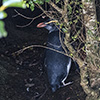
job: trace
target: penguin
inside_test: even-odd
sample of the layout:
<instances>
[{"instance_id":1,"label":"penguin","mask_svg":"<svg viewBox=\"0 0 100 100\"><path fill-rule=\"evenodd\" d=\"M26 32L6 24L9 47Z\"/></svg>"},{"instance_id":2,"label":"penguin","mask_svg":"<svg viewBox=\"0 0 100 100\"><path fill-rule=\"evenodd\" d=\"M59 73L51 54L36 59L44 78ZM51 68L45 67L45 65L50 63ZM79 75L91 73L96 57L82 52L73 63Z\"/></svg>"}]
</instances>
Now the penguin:
<instances>
[{"instance_id":1,"label":"penguin","mask_svg":"<svg viewBox=\"0 0 100 100\"><path fill-rule=\"evenodd\" d=\"M63 87L72 83L72 82L65 83L65 81L67 78L69 74L71 68L72 60L70 57L65 55L49 49L46 49L45 57L45 61L44 62L48 77L48 80L51 87L52 92L54 92L61 87ZM37 25L38 28L43 28L43 27L47 29L49 32L48 31L47 47L54 49L58 51L64 52L64 51L61 44L59 37L59 29L55 26L54 22L57 20L49 20L51 19L47 20L46 22L42 22ZM63 35L61 35L61 38L63 38ZM76 63L75 65L77 66Z\"/></svg>"}]
</instances>

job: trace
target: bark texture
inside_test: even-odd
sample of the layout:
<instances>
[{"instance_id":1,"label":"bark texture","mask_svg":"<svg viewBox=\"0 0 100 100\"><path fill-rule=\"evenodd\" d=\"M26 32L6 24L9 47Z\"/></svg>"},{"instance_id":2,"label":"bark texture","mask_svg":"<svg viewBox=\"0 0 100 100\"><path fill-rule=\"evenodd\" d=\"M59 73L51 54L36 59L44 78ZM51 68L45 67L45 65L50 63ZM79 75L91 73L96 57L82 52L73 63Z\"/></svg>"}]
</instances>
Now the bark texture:
<instances>
[{"instance_id":1,"label":"bark texture","mask_svg":"<svg viewBox=\"0 0 100 100\"><path fill-rule=\"evenodd\" d=\"M83 6L84 4L83 13L84 17L84 21L86 32L86 56L87 54L86 61L86 65L88 66L83 66L85 67L81 68L81 84L83 88L87 95L87 96L86 100L100 100L100 67L99 69L100 63L100 52L99 54L100 50L98 38L99 38L99 33L97 29L97 23L95 4L95 0L90 0L92 1L88 0L89 1L85 0L82 0Z\"/></svg>"}]
</instances>

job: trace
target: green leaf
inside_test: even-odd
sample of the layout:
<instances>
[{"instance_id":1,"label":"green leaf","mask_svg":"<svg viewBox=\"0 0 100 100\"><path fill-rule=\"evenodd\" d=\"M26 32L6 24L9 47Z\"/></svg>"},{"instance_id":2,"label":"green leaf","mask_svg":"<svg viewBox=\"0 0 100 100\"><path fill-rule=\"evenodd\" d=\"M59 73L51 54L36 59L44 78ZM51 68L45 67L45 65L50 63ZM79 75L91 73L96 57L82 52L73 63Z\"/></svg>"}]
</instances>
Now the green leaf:
<instances>
[{"instance_id":1,"label":"green leaf","mask_svg":"<svg viewBox=\"0 0 100 100\"><path fill-rule=\"evenodd\" d=\"M49 2L51 0L45 0L45 2Z\"/></svg>"},{"instance_id":2,"label":"green leaf","mask_svg":"<svg viewBox=\"0 0 100 100\"><path fill-rule=\"evenodd\" d=\"M0 21L0 38L5 37L7 36L7 32L5 30L4 26L5 26L3 21Z\"/></svg>"},{"instance_id":3,"label":"green leaf","mask_svg":"<svg viewBox=\"0 0 100 100\"><path fill-rule=\"evenodd\" d=\"M73 56L72 52L70 55Z\"/></svg>"},{"instance_id":4,"label":"green leaf","mask_svg":"<svg viewBox=\"0 0 100 100\"><path fill-rule=\"evenodd\" d=\"M45 3L41 0L39 2L37 2L41 5Z\"/></svg>"},{"instance_id":5,"label":"green leaf","mask_svg":"<svg viewBox=\"0 0 100 100\"><path fill-rule=\"evenodd\" d=\"M34 3L38 3L38 5L40 1L38 0L33 0ZM30 2L31 2L31 1L30 0Z\"/></svg>"},{"instance_id":6,"label":"green leaf","mask_svg":"<svg viewBox=\"0 0 100 100\"><path fill-rule=\"evenodd\" d=\"M3 11L1 12L0 13L0 19L3 19L7 17L7 14Z\"/></svg>"},{"instance_id":7,"label":"green leaf","mask_svg":"<svg viewBox=\"0 0 100 100\"><path fill-rule=\"evenodd\" d=\"M26 7L29 8L29 4L27 3L26 2Z\"/></svg>"},{"instance_id":8,"label":"green leaf","mask_svg":"<svg viewBox=\"0 0 100 100\"><path fill-rule=\"evenodd\" d=\"M77 11L76 9L76 13L79 13L78 9Z\"/></svg>"},{"instance_id":9,"label":"green leaf","mask_svg":"<svg viewBox=\"0 0 100 100\"><path fill-rule=\"evenodd\" d=\"M34 6L30 6L31 11L35 10L34 9Z\"/></svg>"},{"instance_id":10,"label":"green leaf","mask_svg":"<svg viewBox=\"0 0 100 100\"><path fill-rule=\"evenodd\" d=\"M80 7L83 8L83 4L81 4Z\"/></svg>"},{"instance_id":11,"label":"green leaf","mask_svg":"<svg viewBox=\"0 0 100 100\"><path fill-rule=\"evenodd\" d=\"M24 4L23 0L3 0L3 6L8 7L17 7L26 8L25 3Z\"/></svg>"},{"instance_id":12,"label":"green leaf","mask_svg":"<svg viewBox=\"0 0 100 100\"><path fill-rule=\"evenodd\" d=\"M71 14L72 13L72 9L71 5L68 4L68 8L69 12L67 13Z\"/></svg>"},{"instance_id":13,"label":"green leaf","mask_svg":"<svg viewBox=\"0 0 100 100\"><path fill-rule=\"evenodd\" d=\"M71 1L70 4L73 4L74 2L75 1Z\"/></svg>"},{"instance_id":14,"label":"green leaf","mask_svg":"<svg viewBox=\"0 0 100 100\"><path fill-rule=\"evenodd\" d=\"M69 23L71 26L72 22L72 21L70 21Z\"/></svg>"},{"instance_id":15,"label":"green leaf","mask_svg":"<svg viewBox=\"0 0 100 100\"><path fill-rule=\"evenodd\" d=\"M89 30L88 29L87 34L92 34L92 32L93 31Z\"/></svg>"},{"instance_id":16,"label":"green leaf","mask_svg":"<svg viewBox=\"0 0 100 100\"><path fill-rule=\"evenodd\" d=\"M64 28L62 28L63 32L65 33L69 32Z\"/></svg>"},{"instance_id":17,"label":"green leaf","mask_svg":"<svg viewBox=\"0 0 100 100\"><path fill-rule=\"evenodd\" d=\"M77 19L72 22L78 23L77 22L79 21Z\"/></svg>"},{"instance_id":18,"label":"green leaf","mask_svg":"<svg viewBox=\"0 0 100 100\"><path fill-rule=\"evenodd\" d=\"M56 0L56 4L59 3L60 0Z\"/></svg>"},{"instance_id":19,"label":"green leaf","mask_svg":"<svg viewBox=\"0 0 100 100\"><path fill-rule=\"evenodd\" d=\"M34 3L31 1L28 2L30 5Z\"/></svg>"}]
</instances>

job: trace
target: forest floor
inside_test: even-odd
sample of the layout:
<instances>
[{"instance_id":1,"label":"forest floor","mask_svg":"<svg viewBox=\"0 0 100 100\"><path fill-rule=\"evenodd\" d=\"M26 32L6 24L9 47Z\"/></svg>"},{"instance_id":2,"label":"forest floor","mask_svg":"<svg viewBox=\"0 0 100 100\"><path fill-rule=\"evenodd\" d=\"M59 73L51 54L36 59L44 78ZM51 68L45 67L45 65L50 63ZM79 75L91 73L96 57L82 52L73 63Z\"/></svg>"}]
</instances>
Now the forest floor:
<instances>
[{"instance_id":1,"label":"forest floor","mask_svg":"<svg viewBox=\"0 0 100 100\"><path fill-rule=\"evenodd\" d=\"M4 20L5 22L6 29L8 33L8 36L5 38L0 39L0 100L85 100L86 95L80 85L80 77L78 73L76 73L72 68L67 81L73 81L73 83L72 84L65 87L59 89L54 93L52 93L50 87L48 83L48 79L46 74L44 65L43 60L44 62L44 57L45 49L41 48L31 48L19 54L15 52L27 46L29 46L35 44L44 45L47 39L47 35L48 31L44 29L40 29L36 28L36 25L40 22L44 20L41 18L36 19L32 24L24 28L16 27L16 25L24 25L30 22L32 20L28 20L23 18L19 16L15 17L11 17L16 14L14 10L16 8L11 8L6 10L7 14L8 12L8 17ZM17 11L27 16L34 17L40 14L41 13L38 8L33 12L29 11L31 10L26 10L18 9L17 7Z\"/></svg>"}]
</instances>

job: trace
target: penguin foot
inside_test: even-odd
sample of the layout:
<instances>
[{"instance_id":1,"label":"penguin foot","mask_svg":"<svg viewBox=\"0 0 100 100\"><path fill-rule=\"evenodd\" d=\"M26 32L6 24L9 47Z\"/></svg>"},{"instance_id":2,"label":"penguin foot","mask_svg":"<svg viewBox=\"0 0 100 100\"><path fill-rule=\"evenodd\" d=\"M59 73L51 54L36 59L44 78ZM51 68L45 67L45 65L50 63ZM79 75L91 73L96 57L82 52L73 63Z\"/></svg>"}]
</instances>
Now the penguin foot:
<instances>
[{"instance_id":1,"label":"penguin foot","mask_svg":"<svg viewBox=\"0 0 100 100\"><path fill-rule=\"evenodd\" d=\"M62 81L62 82L63 86L66 86L72 84L73 82L64 83L66 82Z\"/></svg>"}]
</instances>

